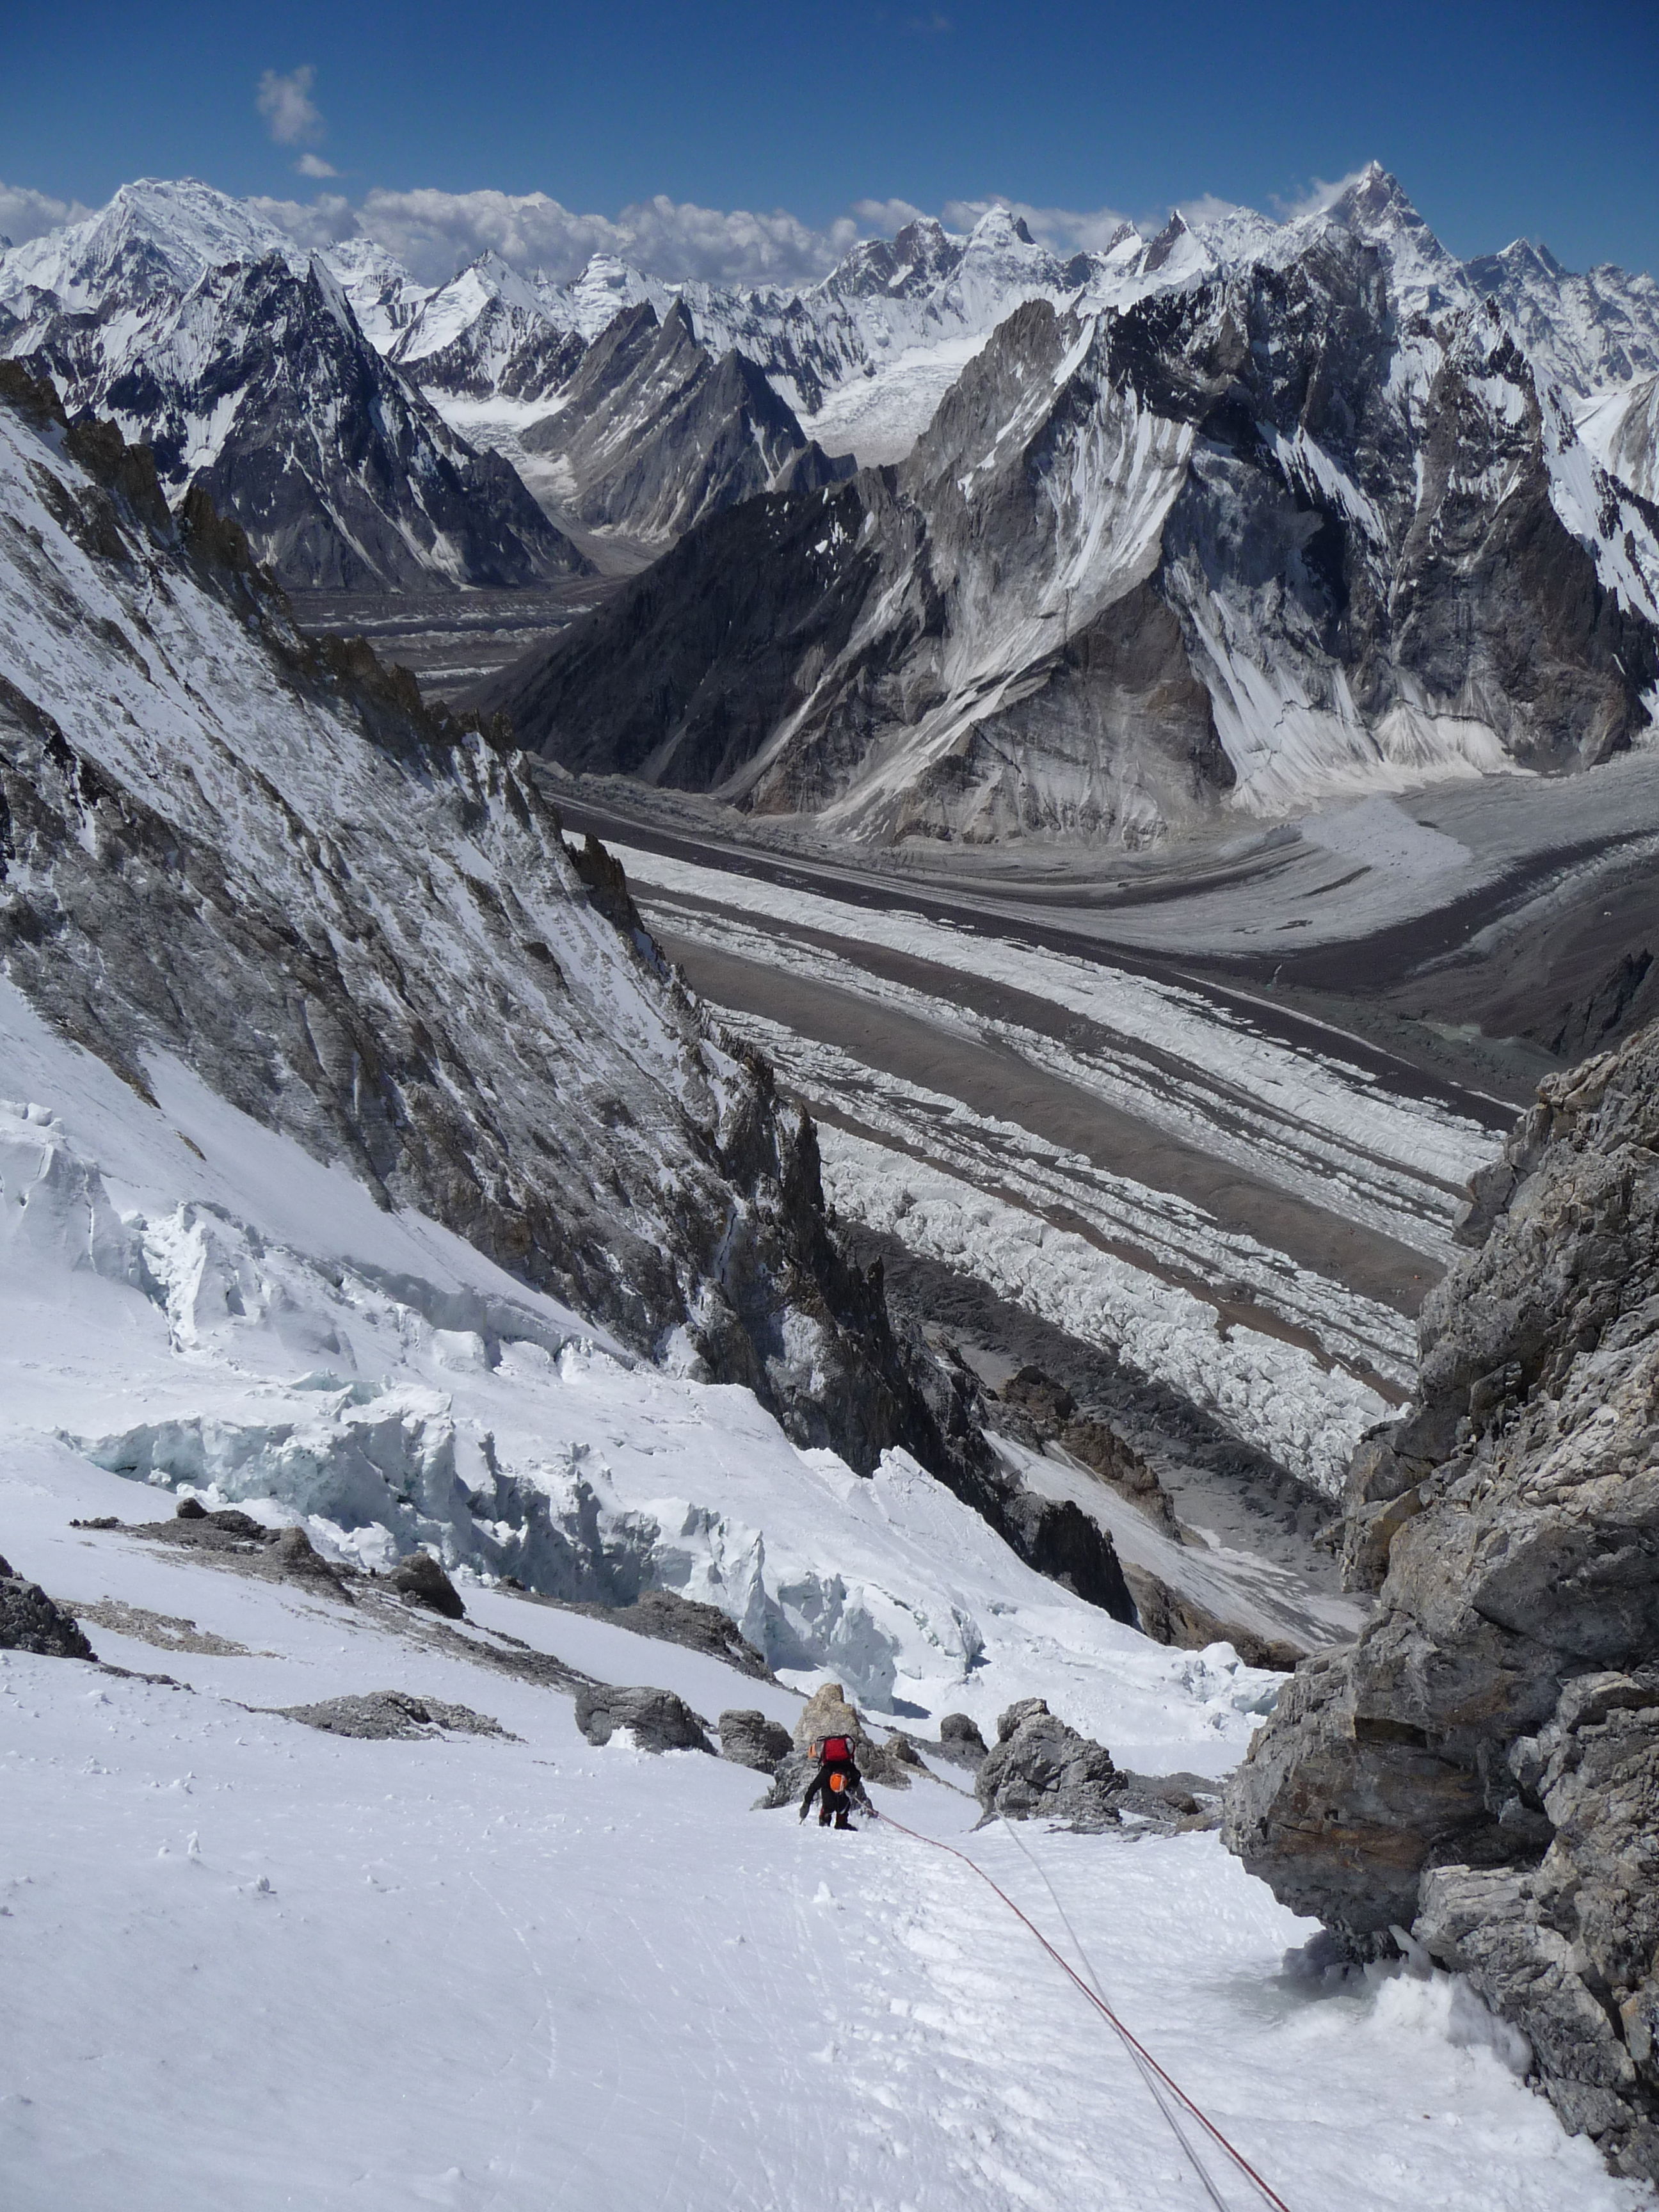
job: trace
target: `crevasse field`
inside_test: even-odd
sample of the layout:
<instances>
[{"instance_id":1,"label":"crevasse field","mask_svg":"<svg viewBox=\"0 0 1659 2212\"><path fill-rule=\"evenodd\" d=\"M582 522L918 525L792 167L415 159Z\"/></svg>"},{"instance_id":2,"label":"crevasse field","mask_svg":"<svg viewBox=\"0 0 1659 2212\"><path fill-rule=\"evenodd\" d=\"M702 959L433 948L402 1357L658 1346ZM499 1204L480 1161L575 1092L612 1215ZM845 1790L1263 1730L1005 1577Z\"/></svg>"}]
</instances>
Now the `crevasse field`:
<instances>
[{"instance_id":1,"label":"crevasse field","mask_svg":"<svg viewBox=\"0 0 1659 2212\"><path fill-rule=\"evenodd\" d=\"M160 1064L149 1103L4 994L0 1050L15 1097L0 1108L0 1528L11 1565L76 1608L110 1674L70 1661L0 1653L0 1942L8 2032L0 2093L0 2166L9 2212L324 2212L324 2208L875 2208L880 2212L1251 2203L1249 2186L1215 2161L1210 2200L1105 2025L969 1870L886 1826L839 1837L753 1808L761 1778L713 1758L585 1742L566 1694L502 1674L490 1655L529 1645L608 1680L672 1687L709 1718L736 1705L792 1720L804 1690L832 1677L926 1735L947 1709L992 1723L1011 1698L1037 1693L1133 1769L1220 1775L1240 1756L1276 1678L1151 1644L1029 1571L931 1479L898 1456L862 1483L830 1455L798 1452L746 1394L647 1372L424 1219L377 1212L362 1190ZM1332 1987L1282 1966L1310 1935L1203 1832L1163 1838L972 1829L978 1807L948 1780L875 1796L908 1826L966 1848L1068 1954L1079 1941L1113 2004L1291 2207L1575 2212L1638 2203L1510 2073L1480 2008L1449 1978L1383 1975ZM166 1517L177 1487L306 1528L324 1553L374 1565L379 1528L451 1522L469 1619L450 1630L70 1522ZM719 1603L772 1658L779 1684L490 1585L512 1549L586 1531L632 1556L649 1581ZM509 1733L375 1742L326 1735L266 1710L391 1686L471 1708Z\"/></svg>"}]
</instances>

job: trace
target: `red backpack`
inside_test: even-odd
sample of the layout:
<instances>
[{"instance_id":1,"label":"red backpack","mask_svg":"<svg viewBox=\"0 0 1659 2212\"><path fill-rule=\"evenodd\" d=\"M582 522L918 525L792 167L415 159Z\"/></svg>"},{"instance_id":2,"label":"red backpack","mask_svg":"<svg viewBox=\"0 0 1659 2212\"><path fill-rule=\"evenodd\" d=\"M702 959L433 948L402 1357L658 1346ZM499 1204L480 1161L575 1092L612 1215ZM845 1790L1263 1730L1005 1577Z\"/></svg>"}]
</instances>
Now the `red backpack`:
<instances>
[{"instance_id":1,"label":"red backpack","mask_svg":"<svg viewBox=\"0 0 1659 2212\"><path fill-rule=\"evenodd\" d=\"M840 1735L826 1738L823 1742L821 1757L826 1762L848 1762L852 1757L852 1747L848 1739Z\"/></svg>"}]
</instances>

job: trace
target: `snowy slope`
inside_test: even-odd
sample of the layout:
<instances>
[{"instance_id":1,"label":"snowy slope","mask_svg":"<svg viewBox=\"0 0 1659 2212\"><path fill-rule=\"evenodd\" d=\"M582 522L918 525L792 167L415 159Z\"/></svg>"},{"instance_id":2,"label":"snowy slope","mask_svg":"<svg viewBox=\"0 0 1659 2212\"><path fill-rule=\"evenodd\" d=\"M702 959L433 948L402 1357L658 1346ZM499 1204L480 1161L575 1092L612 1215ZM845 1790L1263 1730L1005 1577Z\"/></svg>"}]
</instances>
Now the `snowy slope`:
<instances>
[{"instance_id":1,"label":"snowy slope","mask_svg":"<svg viewBox=\"0 0 1659 2212\"><path fill-rule=\"evenodd\" d=\"M65 1517L120 1510L130 1485L15 1465L0 1496L14 1560L70 1598L193 1622L232 1650L192 1654L87 1625L110 1659L189 1687L100 1676L76 1662L0 1654L0 1928L29 2017L0 2106L0 2149L15 2212L272 2212L289 2205L531 2212L533 2207L869 2208L877 2212L1063 2212L1097 2201L1141 2212L1206 2200L1121 2051L1028 1936L968 1869L893 1832L827 1838L783 1814L750 1812L759 1778L709 1758L586 1746L565 1698L278 1586L190 1566L118 1536L76 1536ZM964 1832L976 1808L940 1784L875 1796L907 1826L967 1848L1071 1956L1066 1922L1128 2023L1293 2204L1385 2212L1428 2198L1452 2212L1632 2212L1638 2202L1505 2070L1488 2023L1455 1983L1376 1976L1339 1991L1280 1976L1280 1954L1309 1935L1204 1833L1155 1839ZM477 1620L611 1676L673 1685L712 1716L723 1702L790 1709L782 1694L675 1650L472 1591ZM371 1743L328 1736L257 1711L392 1683L488 1714L518 1737Z\"/></svg>"},{"instance_id":2,"label":"snowy slope","mask_svg":"<svg viewBox=\"0 0 1659 2212\"><path fill-rule=\"evenodd\" d=\"M732 1705L793 1718L799 1692L830 1673L925 1736L950 1708L992 1722L1009 1698L1038 1693L1137 1770L1218 1776L1236 1762L1275 1685L1230 1656L1164 1651L1020 1567L972 1515L897 1455L869 1483L788 1442L745 1393L666 1376L607 1355L592 1330L412 1211L381 1212L352 1176L254 1123L161 1059L150 1103L2 990L0 1064L32 1104L0 1109L0 1522L9 1564L76 1608L112 1677L70 1661L0 1651L0 1937L29 2016L0 2105L0 2156L16 2212L276 2212L278 2206L633 2207L1061 2212L1102 2197L1133 2212L1206 2201L1178 2147L1104 2028L971 1870L893 1830L832 1838L752 1808L760 1778L711 1759L584 1742L565 1694L505 1670L529 1650L609 1680L672 1687L711 1719ZM1516 2053L1459 1983L1382 1972L1328 1984L1280 1963L1311 1936L1206 1834L979 1833L949 1771L876 1799L905 1826L965 1848L1071 1956L1075 1942L1128 2023L1291 2203L1389 2212L1428 2193L1452 2212L1635 2212L1638 2192L1613 2181L1509 2071ZM508 1478L532 1487L576 1545L738 1611L782 1670L777 1687L615 1626L537 1607L479 1577L549 1564L501 1540ZM447 1626L280 1578L253 1579L74 1519L166 1517L173 1484L372 1565L419 1533L454 1562L469 1618ZM377 1742L319 1735L269 1710L386 1688L470 1709L511 1734ZM185 1476L107 1446L161 1430L204 1446Z\"/></svg>"}]
</instances>

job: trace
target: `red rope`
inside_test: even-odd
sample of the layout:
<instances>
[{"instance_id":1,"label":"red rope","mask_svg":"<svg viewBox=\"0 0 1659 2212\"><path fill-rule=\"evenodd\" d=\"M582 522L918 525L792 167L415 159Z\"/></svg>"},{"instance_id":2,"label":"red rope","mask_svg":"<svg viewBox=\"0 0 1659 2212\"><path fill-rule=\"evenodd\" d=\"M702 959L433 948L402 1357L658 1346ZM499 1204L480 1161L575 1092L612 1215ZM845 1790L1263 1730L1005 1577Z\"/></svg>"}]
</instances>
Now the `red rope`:
<instances>
[{"instance_id":1,"label":"red rope","mask_svg":"<svg viewBox=\"0 0 1659 2212\"><path fill-rule=\"evenodd\" d=\"M1229 2140L1158 2063L1035 1923L979 1863L955 1846L911 1830L884 1811L879 1816L883 1825L954 1856L976 1874L1023 1923L1090 2002L1103 2014L1119 2037L1159 2079L1254 2185L1275 2212L1289 2212L1289 2208Z\"/></svg>"}]
</instances>

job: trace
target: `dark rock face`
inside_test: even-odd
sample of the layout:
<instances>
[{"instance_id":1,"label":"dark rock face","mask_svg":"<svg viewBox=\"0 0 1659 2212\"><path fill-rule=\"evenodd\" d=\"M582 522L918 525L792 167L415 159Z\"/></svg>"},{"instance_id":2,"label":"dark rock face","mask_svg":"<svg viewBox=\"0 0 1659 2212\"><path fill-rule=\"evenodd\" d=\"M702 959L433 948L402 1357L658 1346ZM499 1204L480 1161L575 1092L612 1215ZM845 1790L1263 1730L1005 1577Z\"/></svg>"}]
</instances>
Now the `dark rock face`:
<instances>
[{"instance_id":1,"label":"dark rock face","mask_svg":"<svg viewBox=\"0 0 1659 2212\"><path fill-rule=\"evenodd\" d=\"M1627 2170L1659 2179L1659 2073L1651 2038L1659 1910L1651 1836L1659 1779L1659 1031L1650 1027L1614 1053L1547 1083L1499 1161L1477 1181L1465 1233L1485 1241L1425 1305L1419 1398L1403 1420L1362 1445L1349 1478L1347 1547L1357 1576L1382 1582L1377 1613L1357 1645L1303 1664L1230 1789L1228 1843L1296 1909L1319 1915L1356 1952L1387 1948L1391 1926L1411 1927L1435 1956L1468 1972L1487 2002L1531 2039L1546 2086L1569 2126L1587 2128Z\"/></svg>"},{"instance_id":2,"label":"dark rock face","mask_svg":"<svg viewBox=\"0 0 1659 2212\"><path fill-rule=\"evenodd\" d=\"M1179 1534L1174 1504L1146 1459L1107 1422L1081 1411L1071 1392L1035 1364L1027 1363L1006 1381L996 1395L995 1423L1036 1450L1053 1440L1090 1468L1171 1536Z\"/></svg>"},{"instance_id":3,"label":"dark rock face","mask_svg":"<svg viewBox=\"0 0 1659 2212\"><path fill-rule=\"evenodd\" d=\"M422 1606L448 1619L464 1618L465 1607L444 1567L428 1552L421 1549L399 1560L391 1574L393 1586L407 1601Z\"/></svg>"},{"instance_id":4,"label":"dark rock face","mask_svg":"<svg viewBox=\"0 0 1659 2212\"><path fill-rule=\"evenodd\" d=\"M979 1765L974 1788L983 1810L982 1820L1041 1817L1059 1820L1083 1831L1119 1825L1120 1814L1116 1801L1124 1784L1109 1752L1051 1714L1045 1699L1030 1698L1016 1702L998 1720L998 1741Z\"/></svg>"},{"instance_id":5,"label":"dark rock face","mask_svg":"<svg viewBox=\"0 0 1659 2212\"><path fill-rule=\"evenodd\" d=\"M817 495L761 495L713 516L617 595L627 614L618 623L592 615L572 624L556 653L521 662L477 690L480 710L507 713L521 743L576 770L620 771L678 789L716 790L741 775L777 721L806 704L811 665L841 653L881 567L874 541L851 553L866 513L862 483Z\"/></svg>"},{"instance_id":6,"label":"dark rock face","mask_svg":"<svg viewBox=\"0 0 1659 2212\"><path fill-rule=\"evenodd\" d=\"M793 413L752 362L733 349L717 361L695 337L689 311L678 301L661 320L649 301L623 310L593 341L561 393L559 408L524 432L525 450L561 460L568 473L571 491L561 507L588 526L617 528L644 540L670 540L699 520L762 491L777 489L811 489L852 474L852 464L832 462L805 438Z\"/></svg>"},{"instance_id":7,"label":"dark rock face","mask_svg":"<svg viewBox=\"0 0 1659 2212\"><path fill-rule=\"evenodd\" d=\"M763 1656L744 1640L735 1624L715 1607L669 1591L647 1589L618 1619L618 1625L717 1659L746 1674L764 1678L769 1673Z\"/></svg>"},{"instance_id":8,"label":"dark rock face","mask_svg":"<svg viewBox=\"0 0 1659 2212\"><path fill-rule=\"evenodd\" d=\"M1247 1666L1290 1673L1307 1656L1306 1648L1282 1638L1266 1637L1239 1622L1226 1620L1148 1569L1131 1565L1123 1568L1125 1581L1134 1600L1138 1626L1153 1640L1175 1648L1200 1650L1222 1641L1231 1645Z\"/></svg>"},{"instance_id":9,"label":"dark rock face","mask_svg":"<svg viewBox=\"0 0 1659 2212\"><path fill-rule=\"evenodd\" d=\"M855 836L1080 835L1140 846L1190 830L1230 795L1266 812L1370 764L1422 769L1469 757L1555 770L1603 761L1648 726L1644 696L1659 678L1659 518L1573 444L1571 415L1474 294L1438 323L1401 316L1387 258L1356 232L1328 226L1285 268L1262 263L1093 318L1035 300L1010 316L951 391L908 459L823 491L769 497L702 524L663 562L490 690L524 740L568 765L714 793L756 812L807 811ZM1562 455L1595 486L1593 518L1563 520Z\"/></svg>"},{"instance_id":10,"label":"dark rock face","mask_svg":"<svg viewBox=\"0 0 1659 2212\"><path fill-rule=\"evenodd\" d=\"M939 1755L957 1764L976 1768L988 1755L988 1749L978 1725L967 1715L956 1713L942 1716L939 1725Z\"/></svg>"},{"instance_id":11,"label":"dark rock face","mask_svg":"<svg viewBox=\"0 0 1659 2212\"><path fill-rule=\"evenodd\" d=\"M645 1589L623 1605L581 1601L568 1602L568 1609L611 1622L634 1633L673 1644L717 1659L742 1673L762 1680L771 1676L764 1657L746 1641L734 1623L716 1607L672 1591Z\"/></svg>"},{"instance_id":12,"label":"dark rock face","mask_svg":"<svg viewBox=\"0 0 1659 2212\"><path fill-rule=\"evenodd\" d=\"M15 1574L4 1560L0 1559L0 1648L45 1656L95 1660L95 1653L72 1616L58 1607L39 1585Z\"/></svg>"},{"instance_id":13,"label":"dark rock face","mask_svg":"<svg viewBox=\"0 0 1659 2212\"><path fill-rule=\"evenodd\" d=\"M708 1723L672 1692L649 1687L617 1688L597 1683L578 1690L575 1703L575 1724L591 1744L603 1747L618 1729L630 1729L639 1747L654 1753L673 1750L697 1750L714 1754L706 1734Z\"/></svg>"},{"instance_id":14,"label":"dark rock face","mask_svg":"<svg viewBox=\"0 0 1659 2212\"><path fill-rule=\"evenodd\" d=\"M289 586L341 589L528 584L585 572L590 564L550 521L507 462L469 447L365 338L340 288L316 264L297 276L282 255L206 271L182 297L163 290L149 301L136 337L130 306L118 291L100 313L73 313L45 302L9 342L36 373L51 374L72 415L111 416L129 439L148 443L174 503L193 483L244 527L257 554ZM205 449L199 429L204 419L216 423L216 443Z\"/></svg>"},{"instance_id":15,"label":"dark rock face","mask_svg":"<svg viewBox=\"0 0 1659 2212\"><path fill-rule=\"evenodd\" d=\"M304 1528L295 1525L284 1529L277 1534L274 1548L279 1570L286 1574L329 1583L338 1588L339 1580L336 1570L316 1552Z\"/></svg>"},{"instance_id":16,"label":"dark rock face","mask_svg":"<svg viewBox=\"0 0 1659 2212\"><path fill-rule=\"evenodd\" d=\"M768 1789L750 1809L777 1809L799 1804L819 1764L805 1749L791 1748L777 1765Z\"/></svg>"},{"instance_id":17,"label":"dark rock face","mask_svg":"<svg viewBox=\"0 0 1659 2212\"><path fill-rule=\"evenodd\" d=\"M792 1752L790 1731L757 1710L732 1710L720 1712L717 1724L721 1757L771 1776Z\"/></svg>"}]
</instances>

